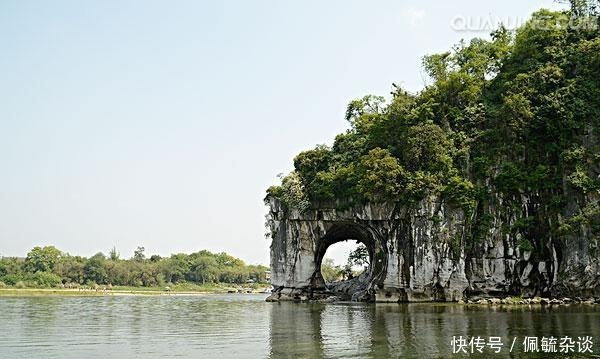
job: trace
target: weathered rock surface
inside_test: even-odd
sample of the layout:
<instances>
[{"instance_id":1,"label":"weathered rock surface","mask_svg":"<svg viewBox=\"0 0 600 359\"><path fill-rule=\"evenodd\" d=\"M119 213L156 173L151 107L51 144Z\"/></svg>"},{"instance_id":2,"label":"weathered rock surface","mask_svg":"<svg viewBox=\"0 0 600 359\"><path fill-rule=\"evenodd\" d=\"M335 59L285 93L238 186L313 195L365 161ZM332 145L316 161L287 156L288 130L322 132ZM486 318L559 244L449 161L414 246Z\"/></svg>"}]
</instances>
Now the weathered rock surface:
<instances>
[{"instance_id":1,"label":"weathered rock surface","mask_svg":"<svg viewBox=\"0 0 600 359\"><path fill-rule=\"evenodd\" d=\"M563 238L545 238L543 250L532 253L519 248L520 235L507 230L523 212L536 212L535 202L524 196L518 214L511 208L502 205L501 199L484 207L483 212L491 218L489 226L482 231L481 238L475 242L465 240L472 230L462 209L451 207L435 196L429 196L413 206L394 203L367 204L344 209L336 208L336 204L320 204L301 213L295 210L285 210L276 198L266 198L269 207L268 224L272 240L271 249L271 280L275 289L269 300L321 300L334 295L344 300L389 302L410 301L460 301L476 296L482 298L516 296L530 297L581 296L598 296L600 292L600 263L597 240L593 238L589 229L582 228L579 234ZM355 283L349 283L344 291L327 289L320 272L320 265L326 250L331 244L348 239L358 240L366 245L370 252L371 266Z\"/></svg>"}]
</instances>

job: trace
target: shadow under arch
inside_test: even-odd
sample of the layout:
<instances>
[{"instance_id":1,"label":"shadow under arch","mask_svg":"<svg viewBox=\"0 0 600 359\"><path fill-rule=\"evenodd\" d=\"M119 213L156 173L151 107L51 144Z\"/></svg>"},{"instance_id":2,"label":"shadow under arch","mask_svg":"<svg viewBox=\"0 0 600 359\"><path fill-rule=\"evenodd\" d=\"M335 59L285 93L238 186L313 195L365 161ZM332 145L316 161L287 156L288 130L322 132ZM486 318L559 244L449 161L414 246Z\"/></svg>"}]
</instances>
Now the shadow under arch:
<instances>
[{"instance_id":1,"label":"shadow under arch","mask_svg":"<svg viewBox=\"0 0 600 359\"><path fill-rule=\"evenodd\" d=\"M352 221L340 221L331 224L327 229L325 235L317 240L315 254L315 271L312 277L311 283L312 288L318 290L322 290L339 297L343 300L364 301L375 301L375 295L374 287L380 279L384 277L384 273L387 266L387 257L384 253L385 249L381 244L373 230L366 226ZM328 248L332 245L347 240L354 240L365 245L369 254L369 265L367 269L358 276L352 279L336 282L328 287L325 282L321 273L321 265Z\"/></svg>"}]
</instances>

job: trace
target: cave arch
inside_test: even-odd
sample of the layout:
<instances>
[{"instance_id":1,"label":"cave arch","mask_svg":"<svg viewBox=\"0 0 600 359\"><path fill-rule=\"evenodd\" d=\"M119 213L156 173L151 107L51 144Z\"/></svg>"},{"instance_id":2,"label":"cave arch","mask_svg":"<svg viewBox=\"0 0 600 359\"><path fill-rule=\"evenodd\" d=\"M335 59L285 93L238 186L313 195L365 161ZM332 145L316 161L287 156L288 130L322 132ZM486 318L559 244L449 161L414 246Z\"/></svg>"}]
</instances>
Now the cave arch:
<instances>
[{"instance_id":1,"label":"cave arch","mask_svg":"<svg viewBox=\"0 0 600 359\"><path fill-rule=\"evenodd\" d=\"M387 256L378 254L383 252L383 249L373 232L366 226L350 221L335 222L328 228L325 235L316 241L315 256L315 270L311 282L313 289L325 291L337 296L345 300L365 300L374 300L374 292L372 289L381 273L381 269L386 267ZM369 267L358 276L354 278L338 282L334 285L327 286L321 272L321 265L327 251L332 245L347 240L352 240L365 245L369 254Z\"/></svg>"}]
</instances>

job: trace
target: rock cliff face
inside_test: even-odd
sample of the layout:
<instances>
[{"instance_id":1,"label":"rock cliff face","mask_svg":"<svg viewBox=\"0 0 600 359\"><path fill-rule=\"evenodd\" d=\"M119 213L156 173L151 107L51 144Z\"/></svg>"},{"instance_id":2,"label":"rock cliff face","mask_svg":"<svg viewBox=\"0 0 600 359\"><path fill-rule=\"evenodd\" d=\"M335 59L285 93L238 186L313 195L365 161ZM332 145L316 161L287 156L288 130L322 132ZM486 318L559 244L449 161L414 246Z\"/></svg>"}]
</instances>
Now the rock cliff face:
<instances>
[{"instance_id":1,"label":"rock cliff face","mask_svg":"<svg viewBox=\"0 0 600 359\"><path fill-rule=\"evenodd\" d=\"M559 238L544 238L542 251L523 247L520 232L513 230L519 218L537 216L547 223L555 218L543 218L545 212L537 203L536 198L523 197L518 200L522 206L505 206L501 198L481 206L479 212L467 216L460 208L453 208L436 196L429 196L415 204L409 205L396 203L366 204L345 209L336 209L336 204L321 204L302 212L285 210L276 198L268 197L266 201L269 207L268 224L272 240L271 249L271 269L272 283L275 289L269 300L296 300L319 299L335 296L348 300L388 302L409 301L456 301L474 297L521 295L528 297L539 295L548 296L575 296L598 295L600 291L600 263L597 239L592 236L590 229L583 226L577 233ZM369 251L371 267L360 277L334 290L327 289L320 272L321 262L326 250L331 244L351 238L365 244ZM483 228L473 228L472 219L475 215L487 216L489 224ZM589 201L584 198L579 201L573 200L565 211L574 211ZM474 237L474 231L478 231L478 240L466 239Z\"/></svg>"},{"instance_id":2,"label":"rock cliff face","mask_svg":"<svg viewBox=\"0 0 600 359\"><path fill-rule=\"evenodd\" d=\"M502 28L490 35L492 40L477 39L457 45L451 51L424 57L423 65L432 82L413 95L394 84L390 98L368 95L350 102L344 114L350 128L336 136L331 146L318 145L293 157L294 170L281 179L281 183L267 189L272 240L271 259L273 282L277 289L271 299L318 299L334 295L345 299L386 301L455 300L485 296L555 296L586 297L599 295L600 271L600 69L600 27L552 26L567 19L574 24L596 23L599 9L574 6L571 12L537 11L528 22L513 33ZM371 266L363 276L349 282L325 286L319 269L324 253L332 243L349 239L363 242L370 252Z\"/></svg>"}]
</instances>

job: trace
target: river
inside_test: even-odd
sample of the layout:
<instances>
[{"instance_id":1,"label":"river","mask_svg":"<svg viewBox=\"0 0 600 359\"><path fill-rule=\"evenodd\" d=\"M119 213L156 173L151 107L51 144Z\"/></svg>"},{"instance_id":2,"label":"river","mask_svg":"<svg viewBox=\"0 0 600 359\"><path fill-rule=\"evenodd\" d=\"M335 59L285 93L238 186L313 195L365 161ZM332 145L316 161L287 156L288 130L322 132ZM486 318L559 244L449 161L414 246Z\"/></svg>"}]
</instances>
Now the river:
<instances>
[{"instance_id":1,"label":"river","mask_svg":"<svg viewBox=\"0 0 600 359\"><path fill-rule=\"evenodd\" d=\"M580 305L553 307L532 306L510 307L467 306L455 304L344 304L266 303L264 295L234 295L178 296L37 297L21 298L0 298L0 358L212 358L384 358L388 357L417 358L466 357L466 354L454 354L459 338L481 337L487 344L489 337L501 337L502 348L498 355L486 345L481 354L474 350L481 358L522 358L524 337L569 337L576 341L578 337L588 336L600 341L600 312L597 307ZM594 343L591 348L597 355L600 346ZM545 352L530 357L549 357ZM514 339L513 353L508 352Z\"/></svg>"}]
</instances>

